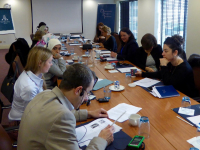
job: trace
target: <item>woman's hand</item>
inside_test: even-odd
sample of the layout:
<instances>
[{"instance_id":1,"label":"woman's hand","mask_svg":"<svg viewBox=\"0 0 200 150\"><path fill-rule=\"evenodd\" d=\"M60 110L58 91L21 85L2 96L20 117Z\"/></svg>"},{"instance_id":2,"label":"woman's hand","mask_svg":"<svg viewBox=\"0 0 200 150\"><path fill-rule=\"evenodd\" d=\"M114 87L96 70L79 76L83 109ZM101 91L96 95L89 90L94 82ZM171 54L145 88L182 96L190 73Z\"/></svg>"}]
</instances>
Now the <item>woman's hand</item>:
<instances>
[{"instance_id":1,"label":"woman's hand","mask_svg":"<svg viewBox=\"0 0 200 150\"><path fill-rule=\"evenodd\" d=\"M103 49L104 47L103 43L99 43L99 47L100 45Z\"/></svg>"},{"instance_id":2,"label":"woman's hand","mask_svg":"<svg viewBox=\"0 0 200 150\"><path fill-rule=\"evenodd\" d=\"M113 52L111 52L111 57L116 58L117 57L117 53Z\"/></svg>"},{"instance_id":3,"label":"woman's hand","mask_svg":"<svg viewBox=\"0 0 200 150\"><path fill-rule=\"evenodd\" d=\"M165 58L160 58L160 65L163 66L168 66L166 65L170 62Z\"/></svg>"},{"instance_id":4,"label":"woman's hand","mask_svg":"<svg viewBox=\"0 0 200 150\"><path fill-rule=\"evenodd\" d=\"M52 51L53 57L54 59L58 59L62 57L59 53L56 53Z\"/></svg>"},{"instance_id":5,"label":"woman's hand","mask_svg":"<svg viewBox=\"0 0 200 150\"><path fill-rule=\"evenodd\" d=\"M145 70L149 72L155 72L152 68L148 67L145 67Z\"/></svg>"},{"instance_id":6,"label":"woman's hand","mask_svg":"<svg viewBox=\"0 0 200 150\"><path fill-rule=\"evenodd\" d=\"M138 71L135 73L136 77L142 77L142 71Z\"/></svg>"}]
</instances>

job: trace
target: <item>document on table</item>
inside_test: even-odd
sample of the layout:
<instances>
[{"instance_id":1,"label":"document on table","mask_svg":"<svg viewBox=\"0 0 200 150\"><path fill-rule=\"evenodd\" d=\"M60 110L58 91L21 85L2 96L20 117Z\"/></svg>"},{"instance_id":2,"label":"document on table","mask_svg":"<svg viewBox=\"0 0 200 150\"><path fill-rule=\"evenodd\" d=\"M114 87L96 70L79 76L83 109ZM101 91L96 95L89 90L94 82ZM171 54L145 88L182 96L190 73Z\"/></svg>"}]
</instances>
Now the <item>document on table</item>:
<instances>
[{"instance_id":1,"label":"document on table","mask_svg":"<svg viewBox=\"0 0 200 150\"><path fill-rule=\"evenodd\" d=\"M75 61L71 60L67 60L68 63L73 63Z\"/></svg>"},{"instance_id":2,"label":"document on table","mask_svg":"<svg viewBox=\"0 0 200 150\"><path fill-rule=\"evenodd\" d=\"M195 147L196 148L200 149L200 144L197 143L196 137L192 138L186 141Z\"/></svg>"},{"instance_id":3,"label":"document on table","mask_svg":"<svg viewBox=\"0 0 200 150\"><path fill-rule=\"evenodd\" d=\"M198 125L200 122L200 115L196 115L198 116L188 117L186 118L191 121L193 124Z\"/></svg>"},{"instance_id":4,"label":"document on table","mask_svg":"<svg viewBox=\"0 0 200 150\"><path fill-rule=\"evenodd\" d=\"M72 44L68 44L71 46L82 45L81 43L70 43Z\"/></svg>"},{"instance_id":5,"label":"document on table","mask_svg":"<svg viewBox=\"0 0 200 150\"><path fill-rule=\"evenodd\" d=\"M110 51L100 51L101 54L110 54L112 52Z\"/></svg>"},{"instance_id":6,"label":"document on table","mask_svg":"<svg viewBox=\"0 0 200 150\"><path fill-rule=\"evenodd\" d=\"M117 61L117 59L116 58L112 58L110 57L105 59L108 61Z\"/></svg>"},{"instance_id":7,"label":"document on table","mask_svg":"<svg viewBox=\"0 0 200 150\"><path fill-rule=\"evenodd\" d=\"M109 70L110 73L117 73L119 71L115 70Z\"/></svg>"},{"instance_id":8,"label":"document on table","mask_svg":"<svg viewBox=\"0 0 200 150\"><path fill-rule=\"evenodd\" d=\"M117 70L118 70L122 73L132 72L131 71L131 69L135 69L140 70L136 67L127 67L125 68L117 68Z\"/></svg>"},{"instance_id":9,"label":"document on table","mask_svg":"<svg viewBox=\"0 0 200 150\"><path fill-rule=\"evenodd\" d=\"M107 111L109 118L115 120L124 112L126 111L126 113L120 118L119 118L118 122L123 122L127 120L128 120L128 119L131 114L135 114L141 110L142 108L131 105L125 103L121 103Z\"/></svg>"},{"instance_id":10,"label":"document on table","mask_svg":"<svg viewBox=\"0 0 200 150\"><path fill-rule=\"evenodd\" d=\"M80 147L84 146L84 145L88 146L88 145L93 138L98 136L102 129L106 128L107 126L112 124L114 122L112 122L106 118L99 118L101 119L97 119L86 125L84 125L80 127L76 128L76 130L77 140ZM119 126L115 124L113 126L115 131L114 132L114 133L119 132L122 128Z\"/></svg>"},{"instance_id":11,"label":"document on table","mask_svg":"<svg viewBox=\"0 0 200 150\"><path fill-rule=\"evenodd\" d=\"M148 78L144 78L144 79L134 82L136 85L144 87L149 87L155 85L155 84L160 82L160 81Z\"/></svg>"}]
</instances>

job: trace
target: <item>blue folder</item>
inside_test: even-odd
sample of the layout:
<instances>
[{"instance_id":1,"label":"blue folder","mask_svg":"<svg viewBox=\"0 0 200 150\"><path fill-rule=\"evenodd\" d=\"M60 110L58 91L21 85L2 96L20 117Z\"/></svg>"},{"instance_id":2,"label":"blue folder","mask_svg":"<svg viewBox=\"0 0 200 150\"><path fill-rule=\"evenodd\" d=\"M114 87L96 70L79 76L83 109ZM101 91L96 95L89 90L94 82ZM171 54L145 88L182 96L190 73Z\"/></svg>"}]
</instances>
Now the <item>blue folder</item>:
<instances>
[{"instance_id":1,"label":"blue folder","mask_svg":"<svg viewBox=\"0 0 200 150\"><path fill-rule=\"evenodd\" d=\"M194 125L189 119L188 121L187 117L193 117L190 115L180 114L178 113L179 109L179 107L177 108L173 108L172 110L186 120L192 124L196 127L197 127L195 123ZM200 115L200 104L196 104L198 105L193 105L192 104L191 109L194 109L195 110L194 115L195 116Z\"/></svg>"},{"instance_id":2,"label":"blue folder","mask_svg":"<svg viewBox=\"0 0 200 150\"><path fill-rule=\"evenodd\" d=\"M120 131L114 134L114 140L110 145L106 147L106 150L124 150L128 144L131 140L132 138L125 133L121 130ZM76 127L79 127L83 125L85 125L91 122L87 122L87 123L82 124ZM86 148L86 146L81 147L82 150L85 150Z\"/></svg>"},{"instance_id":3,"label":"blue folder","mask_svg":"<svg viewBox=\"0 0 200 150\"><path fill-rule=\"evenodd\" d=\"M114 82L106 79L104 79L102 80L97 82L94 87L93 90L94 91L95 91L104 87L113 83Z\"/></svg>"},{"instance_id":4,"label":"blue folder","mask_svg":"<svg viewBox=\"0 0 200 150\"><path fill-rule=\"evenodd\" d=\"M180 96L180 95L172 85L167 85L169 86L155 86L155 87L161 96L161 98L165 98L170 97Z\"/></svg>"}]
</instances>

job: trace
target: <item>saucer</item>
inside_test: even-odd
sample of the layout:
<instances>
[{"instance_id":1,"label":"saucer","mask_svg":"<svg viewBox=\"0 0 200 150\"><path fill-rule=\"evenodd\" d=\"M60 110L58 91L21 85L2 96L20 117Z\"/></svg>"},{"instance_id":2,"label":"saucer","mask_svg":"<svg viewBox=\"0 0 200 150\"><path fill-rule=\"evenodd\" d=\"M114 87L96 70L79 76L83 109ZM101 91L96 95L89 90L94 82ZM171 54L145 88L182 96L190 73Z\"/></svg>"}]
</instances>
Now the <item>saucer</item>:
<instances>
[{"instance_id":1,"label":"saucer","mask_svg":"<svg viewBox=\"0 0 200 150\"><path fill-rule=\"evenodd\" d=\"M82 55L82 57L90 57L90 55Z\"/></svg>"},{"instance_id":2,"label":"saucer","mask_svg":"<svg viewBox=\"0 0 200 150\"><path fill-rule=\"evenodd\" d=\"M108 88L112 91L121 91L125 89L125 87L121 85L120 84L120 88L119 89L115 89L114 86L115 85L113 85Z\"/></svg>"},{"instance_id":3,"label":"saucer","mask_svg":"<svg viewBox=\"0 0 200 150\"><path fill-rule=\"evenodd\" d=\"M106 66L103 68L108 69L114 69L114 67L112 66L110 67Z\"/></svg>"}]
</instances>

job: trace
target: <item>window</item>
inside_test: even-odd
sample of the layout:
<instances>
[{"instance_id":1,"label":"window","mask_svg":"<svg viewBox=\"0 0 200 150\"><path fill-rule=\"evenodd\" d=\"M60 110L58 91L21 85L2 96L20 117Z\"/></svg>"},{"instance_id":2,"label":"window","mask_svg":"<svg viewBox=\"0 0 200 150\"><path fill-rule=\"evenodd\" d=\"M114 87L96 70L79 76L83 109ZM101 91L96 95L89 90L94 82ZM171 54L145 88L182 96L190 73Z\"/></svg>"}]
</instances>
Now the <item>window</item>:
<instances>
[{"instance_id":1,"label":"window","mask_svg":"<svg viewBox=\"0 0 200 150\"><path fill-rule=\"evenodd\" d=\"M163 46L163 43L166 38L175 34L178 34L182 36L185 40L186 41L187 20L188 4L188 0L160 0L160 38L157 39L160 40L159 44L160 42ZM184 43L183 48L185 51L186 44L187 43Z\"/></svg>"},{"instance_id":2,"label":"window","mask_svg":"<svg viewBox=\"0 0 200 150\"><path fill-rule=\"evenodd\" d=\"M119 17L120 15L119 21L120 19L119 28L119 32L122 28L126 27L130 29L134 35L137 40L137 38L138 30L137 32L138 26L138 2L137 0L133 0L131 1L120 1L120 5L119 10L120 14Z\"/></svg>"}]
</instances>

